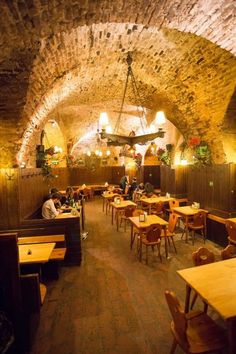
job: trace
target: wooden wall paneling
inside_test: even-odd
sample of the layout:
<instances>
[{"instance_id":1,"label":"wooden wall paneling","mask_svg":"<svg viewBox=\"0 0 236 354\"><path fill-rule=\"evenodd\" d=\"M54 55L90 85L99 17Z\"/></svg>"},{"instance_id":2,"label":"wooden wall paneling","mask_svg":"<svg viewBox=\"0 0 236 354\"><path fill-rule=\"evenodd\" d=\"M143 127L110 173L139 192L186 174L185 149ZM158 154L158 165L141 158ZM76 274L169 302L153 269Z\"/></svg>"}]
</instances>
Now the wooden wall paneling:
<instances>
[{"instance_id":1,"label":"wooden wall paneling","mask_svg":"<svg viewBox=\"0 0 236 354\"><path fill-rule=\"evenodd\" d=\"M0 198L1 216L0 224L2 229L15 228L19 223L19 203L18 188L18 184L19 176L18 169L12 169L1 169L0 178L0 190L1 194Z\"/></svg>"},{"instance_id":2,"label":"wooden wall paneling","mask_svg":"<svg viewBox=\"0 0 236 354\"><path fill-rule=\"evenodd\" d=\"M212 198L210 206L214 209L221 210L229 211L230 209L230 168L229 164L225 164L223 165L214 165L209 167L209 168L212 172L212 179L208 178L208 189L212 189ZM210 186L213 182L213 186L210 187Z\"/></svg>"},{"instance_id":3,"label":"wooden wall paneling","mask_svg":"<svg viewBox=\"0 0 236 354\"><path fill-rule=\"evenodd\" d=\"M15 346L16 353L24 353L23 347L22 330L23 330L22 325L22 304L20 284L19 268L18 259L17 234L1 234L0 237L0 309L4 311L9 319L12 323L14 328Z\"/></svg>"},{"instance_id":4,"label":"wooden wall paneling","mask_svg":"<svg viewBox=\"0 0 236 354\"><path fill-rule=\"evenodd\" d=\"M166 166L162 165L160 167L160 184L161 192L162 194L166 194L167 190L167 170Z\"/></svg>"},{"instance_id":5,"label":"wooden wall paneling","mask_svg":"<svg viewBox=\"0 0 236 354\"><path fill-rule=\"evenodd\" d=\"M160 165L151 166L149 165L144 165L143 168L143 175L144 183L150 182L155 188L160 188L161 183L160 182Z\"/></svg>"},{"instance_id":6,"label":"wooden wall paneling","mask_svg":"<svg viewBox=\"0 0 236 354\"><path fill-rule=\"evenodd\" d=\"M125 175L125 167L123 166L116 166L112 167L112 172L111 179L110 183L114 184L118 184L120 183L120 179Z\"/></svg>"},{"instance_id":7,"label":"wooden wall paneling","mask_svg":"<svg viewBox=\"0 0 236 354\"><path fill-rule=\"evenodd\" d=\"M66 187L70 185L70 170L73 170L66 167L56 167L58 168L53 168L53 175L56 176L55 178L51 179L50 183L51 185L51 187L58 188L56 189L62 190L66 188Z\"/></svg>"},{"instance_id":8,"label":"wooden wall paneling","mask_svg":"<svg viewBox=\"0 0 236 354\"><path fill-rule=\"evenodd\" d=\"M187 175L186 166L176 166L175 171L175 190L174 195L177 197L186 197L187 195Z\"/></svg>"},{"instance_id":9,"label":"wooden wall paneling","mask_svg":"<svg viewBox=\"0 0 236 354\"><path fill-rule=\"evenodd\" d=\"M230 182L229 181L230 202L230 211L234 213L236 212L236 164L229 164Z\"/></svg>"},{"instance_id":10,"label":"wooden wall paneling","mask_svg":"<svg viewBox=\"0 0 236 354\"><path fill-rule=\"evenodd\" d=\"M6 178L6 174L5 176L6 169L0 169L0 229L7 229L8 227L8 217L7 198L7 193Z\"/></svg>"},{"instance_id":11,"label":"wooden wall paneling","mask_svg":"<svg viewBox=\"0 0 236 354\"><path fill-rule=\"evenodd\" d=\"M187 197L190 202L199 202L202 208L205 206L206 194L206 167L204 166L199 167L195 166L188 166L187 173Z\"/></svg>"},{"instance_id":12,"label":"wooden wall paneling","mask_svg":"<svg viewBox=\"0 0 236 354\"><path fill-rule=\"evenodd\" d=\"M49 190L51 187L50 182L43 175L41 169L35 169L28 169L20 170L19 185L19 197L20 219L22 220L27 218L35 212L41 206L43 202L45 197L49 194Z\"/></svg>"},{"instance_id":13,"label":"wooden wall paneling","mask_svg":"<svg viewBox=\"0 0 236 354\"><path fill-rule=\"evenodd\" d=\"M186 167L184 166L176 166L175 168L171 168L170 166L161 165L160 168L160 182L161 192L163 195L167 193L172 193L170 194L176 197L186 197L187 195L187 178Z\"/></svg>"}]
</instances>

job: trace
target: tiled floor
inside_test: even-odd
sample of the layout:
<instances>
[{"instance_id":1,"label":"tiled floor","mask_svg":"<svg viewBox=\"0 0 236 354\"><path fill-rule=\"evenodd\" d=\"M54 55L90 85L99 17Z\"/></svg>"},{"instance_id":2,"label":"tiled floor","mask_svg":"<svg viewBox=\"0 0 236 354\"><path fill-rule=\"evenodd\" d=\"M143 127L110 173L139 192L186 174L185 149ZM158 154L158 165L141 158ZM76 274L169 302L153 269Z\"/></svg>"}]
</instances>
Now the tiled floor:
<instances>
[{"instance_id":1,"label":"tiled floor","mask_svg":"<svg viewBox=\"0 0 236 354\"><path fill-rule=\"evenodd\" d=\"M122 227L118 233L115 227L111 225L111 217L102 212L102 200L98 198L86 203L86 228L89 232L88 238L82 242L83 250L83 259L81 267L72 267L62 268L59 280L48 284L48 291L45 303L42 308L40 324L31 354L145 354L169 354L172 338L169 327L170 317L164 298L164 289L171 289L176 292L181 301L184 301L185 293L185 284L177 275L176 270L192 266L191 253L204 243L198 238L195 245L187 244L177 235L176 239L177 255L170 250L170 258L166 259L164 253L164 247L162 247L163 263L161 263L157 255L150 257L148 265L139 262L135 250L130 251L129 247L130 227L125 234ZM207 240L206 246L214 251L216 258L220 260L220 248ZM196 305L201 307L203 303L198 299ZM210 310L210 314L217 319L217 315ZM178 347L175 354L182 353Z\"/></svg>"}]
</instances>

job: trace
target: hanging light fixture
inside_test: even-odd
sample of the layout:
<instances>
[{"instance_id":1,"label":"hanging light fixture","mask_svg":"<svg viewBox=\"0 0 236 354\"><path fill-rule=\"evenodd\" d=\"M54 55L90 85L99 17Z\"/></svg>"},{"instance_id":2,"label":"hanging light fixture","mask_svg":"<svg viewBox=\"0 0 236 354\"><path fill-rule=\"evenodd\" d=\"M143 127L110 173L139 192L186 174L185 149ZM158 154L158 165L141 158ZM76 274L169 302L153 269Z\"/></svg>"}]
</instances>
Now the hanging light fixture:
<instances>
[{"instance_id":1,"label":"hanging light fixture","mask_svg":"<svg viewBox=\"0 0 236 354\"><path fill-rule=\"evenodd\" d=\"M126 145L134 146L136 144L144 144L155 139L159 137L163 139L165 132L159 127L158 131L147 134L136 136L134 131L130 132L129 136L120 135L118 134L125 98L129 80L131 80L131 85L133 90L133 94L135 99L138 113L140 120L140 124L144 134L145 133L144 128L146 120L146 112L144 107L140 104L141 100L137 85L132 69L131 65L133 60L129 52L126 60L128 67L126 79L124 91L117 121L115 127L114 132L112 135L109 123L107 113L104 112L100 114L98 132L102 140L103 139L107 139L107 145L119 146ZM164 112L158 112L156 118L156 124L163 124L165 116L164 117ZM101 132L99 129L101 127Z\"/></svg>"}]
</instances>

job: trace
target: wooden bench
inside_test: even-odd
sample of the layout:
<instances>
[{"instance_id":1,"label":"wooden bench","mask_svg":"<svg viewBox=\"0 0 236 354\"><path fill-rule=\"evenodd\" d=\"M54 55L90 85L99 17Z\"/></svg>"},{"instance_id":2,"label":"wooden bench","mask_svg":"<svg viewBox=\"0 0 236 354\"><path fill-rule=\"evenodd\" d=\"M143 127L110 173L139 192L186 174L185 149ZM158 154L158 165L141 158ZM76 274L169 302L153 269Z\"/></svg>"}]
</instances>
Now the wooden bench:
<instances>
[{"instance_id":1,"label":"wooden bench","mask_svg":"<svg viewBox=\"0 0 236 354\"><path fill-rule=\"evenodd\" d=\"M66 252L66 248L65 235L61 234L57 235L48 235L38 236L18 237L18 245L36 244L43 243L56 243L55 247L52 252L49 259L49 262L43 265L44 274L52 279L58 279L59 275L59 262L64 260ZM47 292L44 292L42 287L41 292L41 296L43 300L46 293Z\"/></svg>"},{"instance_id":2,"label":"wooden bench","mask_svg":"<svg viewBox=\"0 0 236 354\"><path fill-rule=\"evenodd\" d=\"M45 236L40 236L22 237L18 237L18 243L19 245L30 244L44 243L48 243L53 242L51 243L56 243L56 245L51 254L50 259L50 260L54 260L63 261L65 257L66 250L65 243L65 236L63 235L43 235ZM59 247L62 246L64 247Z\"/></svg>"}]
</instances>

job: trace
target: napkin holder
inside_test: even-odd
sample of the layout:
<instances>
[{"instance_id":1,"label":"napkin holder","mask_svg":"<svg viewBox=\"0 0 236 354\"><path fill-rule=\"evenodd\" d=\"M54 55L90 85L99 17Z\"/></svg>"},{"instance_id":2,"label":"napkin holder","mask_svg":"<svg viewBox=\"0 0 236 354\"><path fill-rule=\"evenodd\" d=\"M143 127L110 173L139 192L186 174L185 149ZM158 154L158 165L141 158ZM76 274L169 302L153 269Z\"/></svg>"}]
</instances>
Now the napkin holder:
<instances>
[{"instance_id":1,"label":"napkin holder","mask_svg":"<svg viewBox=\"0 0 236 354\"><path fill-rule=\"evenodd\" d=\"M139 217L139 222L145 222L145 214L140 214Z\"/></svg>"}]
</instances>

